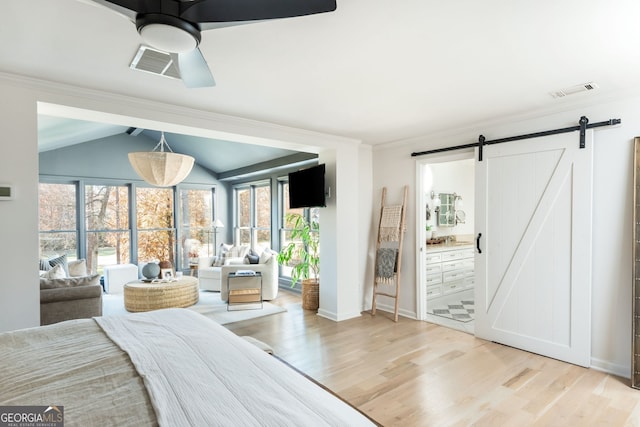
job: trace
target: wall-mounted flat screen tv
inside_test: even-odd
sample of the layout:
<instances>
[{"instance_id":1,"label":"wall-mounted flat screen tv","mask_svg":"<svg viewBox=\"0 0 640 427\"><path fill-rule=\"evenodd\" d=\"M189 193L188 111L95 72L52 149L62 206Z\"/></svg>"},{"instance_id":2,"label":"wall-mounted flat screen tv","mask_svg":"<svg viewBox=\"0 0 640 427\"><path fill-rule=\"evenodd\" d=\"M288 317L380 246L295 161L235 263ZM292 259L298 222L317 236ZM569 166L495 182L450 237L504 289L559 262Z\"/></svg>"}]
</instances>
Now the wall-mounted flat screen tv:
<instances>
[{"instance_id":1,"label":"wall-mounted flat screen tv","mask_svg":"<svg viewBox=\"0 0 640 427\"><path fill-rule=\"evenodd\" d=\"M294 172L288 174L289 190L289 207L291 208L322 207L326 206L325 193L325 164L321 164L316 166Z\"/></svg>"}]
</instances>

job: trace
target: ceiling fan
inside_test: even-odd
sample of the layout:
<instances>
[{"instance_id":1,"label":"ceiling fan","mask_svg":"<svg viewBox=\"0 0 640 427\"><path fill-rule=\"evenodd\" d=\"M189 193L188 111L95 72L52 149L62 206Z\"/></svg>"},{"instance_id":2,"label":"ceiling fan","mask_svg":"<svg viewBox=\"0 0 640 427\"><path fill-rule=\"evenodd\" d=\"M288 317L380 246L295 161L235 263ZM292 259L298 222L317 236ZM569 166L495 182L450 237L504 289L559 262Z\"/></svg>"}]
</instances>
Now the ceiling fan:
<instances>
[{"instance_id":1,"label":"ceiling fan","mask_svg":"<svg viewBox=\"0 0 640 427\"><path fill-rule=\"evenodd\" d=\"M173 61L178 66L180 77L188 88L215 86L215 82L206 61L198 47L201 39L201 31L263 20L301 16L334 11L336 7L336 0L91 0L125 16L133 22L144 41L155 48L171 54Z\"/></svg>"}]
</instances>

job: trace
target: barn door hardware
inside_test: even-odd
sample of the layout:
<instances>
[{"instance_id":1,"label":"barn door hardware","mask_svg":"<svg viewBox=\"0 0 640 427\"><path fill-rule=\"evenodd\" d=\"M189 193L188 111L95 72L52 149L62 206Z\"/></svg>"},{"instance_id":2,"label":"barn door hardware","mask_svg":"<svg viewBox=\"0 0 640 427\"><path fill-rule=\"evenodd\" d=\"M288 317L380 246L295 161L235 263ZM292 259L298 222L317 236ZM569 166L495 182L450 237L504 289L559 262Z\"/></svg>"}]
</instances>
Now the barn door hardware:
<instances>
[{"instance_id":1,"label":"barn door hardware","mask_svg":"<svg viewBox=\"0 0 640 427\"><path fill-rule=\"evenodd\" d=\"M483 154L483 150L484 146L520 140L528 139L578 131L580 132L580 148L585 148L586 130L599 127L616 125L621 123L621 119L610 119L605 121L589 124L589 120L586 116L582 116L578 121L579 125L575 126L544 131L514 136L492 140L488 140L481 134L477 143L473 143L418 152L414 152L410 155L413 157L468 148L479 147L478 154L478 160L482 162Z\"/></svg>"}]
</instances>

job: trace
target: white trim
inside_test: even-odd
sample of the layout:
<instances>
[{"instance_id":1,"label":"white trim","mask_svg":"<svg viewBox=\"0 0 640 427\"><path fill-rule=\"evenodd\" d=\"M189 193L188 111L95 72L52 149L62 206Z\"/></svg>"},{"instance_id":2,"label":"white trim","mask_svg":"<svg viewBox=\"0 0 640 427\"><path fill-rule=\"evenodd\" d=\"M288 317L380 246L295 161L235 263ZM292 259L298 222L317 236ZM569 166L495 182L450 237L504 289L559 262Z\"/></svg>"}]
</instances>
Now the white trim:
<instances>
[{"instance_id":1,"label":"white trim","mask_svg":"<svg viewBox=\"0 0 640 427\"><path fill-rule=\"evenodd\" d=\"M608 362L608 361L597 358L591 358L591 364L590 368L599 371L619 376L625 378L630 379L631 375L631 367Z\"/></svg>"},{"instance_id":2,"label":"white trim","mask_svg":"<svg viewBox=\"0 0 640 427\"><path fill-rule=\"evenodd\" d=\"M424 274L426 267L423 254L426 252L426 241L424 212L423 208L426 204L423 177L426 165L434 163L443 163L452 162L474 158L476 151L472 148L459 150L454 153L450 152L440 153L429 155L416 160L416 171L415 184L416 192L415 197L416 203L415 210L416 243L415 241L416 270L415 274L416 280L416 320L427 320L426 288L420 284L426 281Z\"/></svg>"},{"instance_id":3,"label":"white trim","mask_svg":"<svg viewBox=\"0 0 640 427\"><path fill-rule=\"evenodd\" d=\"M394 314L394 306L387 304L381 304L377 302L376 305L376 311L383 311L392 315ZM405 309L399 308L398 314L404 317L415 320L421 320L417 318L416 313Z\"/></svg>"}]
</instances>

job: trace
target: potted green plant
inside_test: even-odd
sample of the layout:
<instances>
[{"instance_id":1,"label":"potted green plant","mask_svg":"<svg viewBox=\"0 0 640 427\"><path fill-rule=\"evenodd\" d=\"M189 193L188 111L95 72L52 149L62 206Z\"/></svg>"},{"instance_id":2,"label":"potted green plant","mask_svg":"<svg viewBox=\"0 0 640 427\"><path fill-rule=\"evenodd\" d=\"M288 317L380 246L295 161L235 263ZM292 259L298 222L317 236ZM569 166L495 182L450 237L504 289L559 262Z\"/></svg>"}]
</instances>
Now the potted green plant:
<instances>
[{"instance_id":1,"label":"potted green plant","mask_svg":"<svg viewBox=\"0 0 640 427\"><path fill-rule=\"evenodd\" d=\"M290 213L286 215L286 224L291 230L290 243L280 250L276 258L280 265L292 267L291 277L292 281L292 287L301 280L302 292L302 309L317 310L319 306L319 283L320 265L319 242L319 223L313 220L309 221L305 216L297 213Z\"/></svg>"},{"instance_id":2,"label":"potted green plant","mask_svg":"<svg viewBox=\"0 0 640 427\"><path fill-rule=\"evenodd\" d=\"M430 224L426 224L425 231L426 229L426 237L427 245L429 240L433 239L433 226Z\"/></svg>"}]
</instances>

